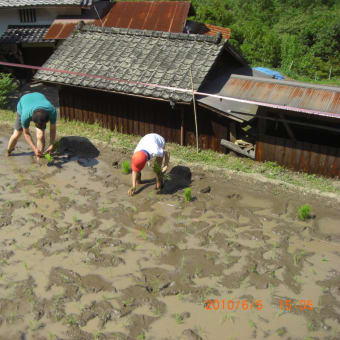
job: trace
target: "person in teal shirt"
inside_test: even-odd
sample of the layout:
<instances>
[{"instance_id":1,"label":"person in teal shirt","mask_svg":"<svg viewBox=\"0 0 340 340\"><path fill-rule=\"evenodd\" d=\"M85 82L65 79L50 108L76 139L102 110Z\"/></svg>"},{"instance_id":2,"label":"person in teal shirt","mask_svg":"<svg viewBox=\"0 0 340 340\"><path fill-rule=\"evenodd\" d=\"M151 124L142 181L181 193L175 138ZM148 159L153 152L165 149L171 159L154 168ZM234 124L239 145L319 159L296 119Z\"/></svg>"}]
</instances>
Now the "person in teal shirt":
<instances>
[{"instance_id":1,"label":"person in teal shirt","mask_svg":"<svg viewBox=\"0 0 340 340\"><path fill-rule=\"evenodd\" d=\"M26 140L36 155L37 159L44 156L44 154L52 152L54 146L56 134L56 120L57 116L56 109L48 100L44 95L38 92L32 92L21 97L17 105L17 115L13 133L9 141L7 151L7 155L10 156L23 132ZM45 131L47 122L50 122L50 144L44 153L45 143ZM29 130L31 120L35 123L36 129L37 145L35 145Z\"/></svg>"}]
</instances>

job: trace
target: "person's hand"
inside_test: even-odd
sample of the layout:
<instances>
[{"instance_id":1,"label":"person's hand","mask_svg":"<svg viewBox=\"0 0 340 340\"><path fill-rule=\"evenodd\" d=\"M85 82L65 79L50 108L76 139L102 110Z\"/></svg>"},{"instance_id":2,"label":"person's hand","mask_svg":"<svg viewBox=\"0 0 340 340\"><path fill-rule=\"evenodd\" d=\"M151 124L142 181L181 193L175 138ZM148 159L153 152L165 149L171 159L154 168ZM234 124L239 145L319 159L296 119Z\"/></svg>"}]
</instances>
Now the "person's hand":
<instances>
[{"instance_id":1,"label":"person's hand","mask_svg":"<svg viewBox=\"0 0 340 340\"><path fill-rule=\"evenodd\" d=\"M162 172L163 174L167 171L168 167L167 165L162 168Z\"/></svg>"},{"instance_id":2,"label":"person's hand","mask_svg":"<svg viewBox=\"0 0 340 340\"><path fill-rule=\"evenodd\" d=\"M38 150L38 148L35 148L34 151L34 153L37 159L38 159L40 158L45 156L43 154L42 151Z\"/></svg>"},{"instance_id":3,"label":"person's hand","mask_svg":"<svg viewBox=\"0 0 340 340\"><path fill-rule=\"evenodd\" d=\"M52 146L51 144L46 150L44 153L44 155L47 154L52 153L54 148L53 144Z\"/></svg>"},{"instance_id":4,"label":"person's hand","mask_svg":"<svg viewBox=\"0 0 340 340\"><path fill-rule=\"evenodd\" d=\"M130 197L133 196L136 191L136 187L132 187L128 190L128 194Z\"/></svg>"}]
</instances>

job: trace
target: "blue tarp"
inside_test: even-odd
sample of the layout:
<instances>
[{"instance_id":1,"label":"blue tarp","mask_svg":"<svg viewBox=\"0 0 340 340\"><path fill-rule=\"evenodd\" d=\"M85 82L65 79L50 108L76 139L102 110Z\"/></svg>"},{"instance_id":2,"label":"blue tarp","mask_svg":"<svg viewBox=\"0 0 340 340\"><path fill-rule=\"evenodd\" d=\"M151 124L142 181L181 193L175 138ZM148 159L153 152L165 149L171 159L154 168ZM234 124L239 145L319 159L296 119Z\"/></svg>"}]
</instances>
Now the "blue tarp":
<instances>
[{"instance_id":1,"label":"blue tarp","mask_svg":"<svg viewBox=\"0 0 340 340\"><path fill-rule=\"evenodd\" d=\"M282 74L278 72L267 68L261 67L255 67L253 69L266 74L270 76L275 79L283 80L285 79L283 75Z\"/></svg>"}]
</instances>

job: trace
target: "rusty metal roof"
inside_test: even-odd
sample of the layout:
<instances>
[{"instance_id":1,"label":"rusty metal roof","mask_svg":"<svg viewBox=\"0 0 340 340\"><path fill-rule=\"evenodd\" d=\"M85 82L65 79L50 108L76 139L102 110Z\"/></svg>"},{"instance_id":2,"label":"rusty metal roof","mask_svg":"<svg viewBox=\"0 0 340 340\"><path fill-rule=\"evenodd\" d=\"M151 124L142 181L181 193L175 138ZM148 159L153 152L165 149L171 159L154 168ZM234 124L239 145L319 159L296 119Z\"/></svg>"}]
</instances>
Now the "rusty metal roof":
<instances>
[{"instance_id":1,"label":"rusty metal roof","mask_svg":"<svg viewBox=\"0 0 340 340\"><path fill-rule=\"evenodd\" d=\"M312 84L281 80L268 79L237 75L232 75L229 80L224 90L224 95L235 98L263 103L264 105L269 104L285 106L289 110L293 111L310 110L312 114L336 118L340 118L340 87L336 86L324 86Z\"/></svg>"},{"instance_id":2,"label":"rusty metal roof","mask_svg":"<svg viewBox=\"0 0 340 340\"><path fill-rule=\"evenodd\" d=\"M95 21L95 25L99 26L138 29L182 33L184 29L191 3L187 1L163 1L159 2L153 1L146 1L144 2L116 2L111 9L103 19Z\"/></svg>"},{"instance_id":3,"label":"rusty metal roof","mask_svg":"<svg viewBox=\"0 0 340 340\"><path fill-rule=\"evenodd\" d=\"M93 4L90 9L83 9L82 15L74 16L66 15L68 16L59 16L54 20L46 34L44 39L66 39L70 35L74 28L80 21L84 21L86 23L93 23L98 17L103 18L113 4L108 1L98 1Z\"/></svg>"},{"instance_id":4,"label":"rusty metal roof","mask_svg":"<svg viewBox=\"0 0 340 340\"><path fill-rule=\"evenodd\" d=\"M84 21L86 23L93 23L95 19L55 19L44 37L44 39L65 39L71 34L74 29L74 28L80 21Z\"/></svg>"},{"instance_id":5,"label":"rusty metal roof","mask_svg":"<svg viewBox=\"0 0 340 340\"><path fill-rule=\"evenodd\" d=\"M229 40L231 32L232 31L228 28L223 27L219 26L192 21L187 21L186 28L188 33L201 34L215 36L216 34L221 33L223 38L226 40Z\"/></svg>"}]
</instances>

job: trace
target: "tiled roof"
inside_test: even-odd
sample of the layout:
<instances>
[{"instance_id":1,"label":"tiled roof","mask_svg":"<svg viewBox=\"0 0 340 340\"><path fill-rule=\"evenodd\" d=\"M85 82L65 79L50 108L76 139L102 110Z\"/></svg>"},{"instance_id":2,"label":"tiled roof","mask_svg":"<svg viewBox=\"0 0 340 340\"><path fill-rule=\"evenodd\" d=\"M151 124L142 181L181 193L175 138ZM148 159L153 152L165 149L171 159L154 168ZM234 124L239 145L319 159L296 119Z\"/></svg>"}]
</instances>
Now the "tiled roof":
<instances>
[{"instance_id":1,"label":"tiled roof","mask_svg":"<svg viewBox=\"0 0 340 340\"><path fill-rule=\"evenodd\" d=\"M48 30L50 25L9 25L7 29L0 38L0 43L26 43L49 42L54 42L54 40L47 40L43 38Z\"/></svg>"},{"instance_id":2,"label":"tiled roof","mask_svg":"<svg viewBox=\"0 0 340 340\"><path fill-rule=\"evenodd\" d=\"M176 102L190 102L192 98L191 94L166 89L147 87L140 84L132 84L127 82L140 82L187 89L191 89L190 66L192 70L194 88L198 90L224 48L224 40L222 44L220 37L212 37L179 33L170 33L155 31L135 30L120 28L103 28L92 26L82 26L78 25L75 30L54 53L43 67L102 76L116 79L101 79L72 74L47 71L37 71L35 79L44 81L108 91L144 96L155 98L170 99Z\"/></svg>"},{"instance_id":3,"label":"tiled roof","mask_svg":"<svg viewBox=\"0 0 340 340\"><path fill-rule=\"evenodd\" d=\"M0 8L12 8L27 7L31 7L64 6L91 6L93 1L94 0L0 0Z\"/></svg>"}]
</instances>

